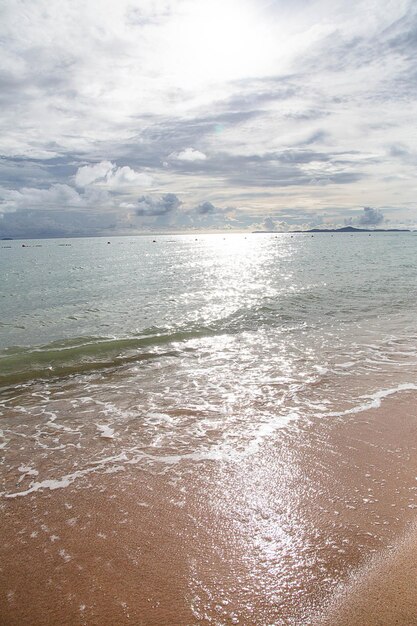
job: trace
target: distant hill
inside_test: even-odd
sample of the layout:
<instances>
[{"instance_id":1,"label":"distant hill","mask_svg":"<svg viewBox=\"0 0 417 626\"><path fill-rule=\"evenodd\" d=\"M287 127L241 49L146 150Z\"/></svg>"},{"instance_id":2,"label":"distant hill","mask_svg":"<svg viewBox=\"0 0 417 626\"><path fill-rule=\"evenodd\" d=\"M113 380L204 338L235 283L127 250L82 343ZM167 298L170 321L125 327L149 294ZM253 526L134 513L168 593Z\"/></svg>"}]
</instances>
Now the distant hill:
<instances>
[{"instance_id":1,"label":"distant hill","mask_svg":"<svg viewBox=\"0 0 417 626\"><path fill-rule=\"evenodd\" d=\"M254 234L259 233L277 233L281 232L302 233L347 233L366 232L370 233L375 232L411 232L410 229L376 229L358 228L351 226L348 226L335 229L325 229L315 228L307 230L281 231L253 231Z\"/></svg>"},{"instance_id":2,"label":"distant hill","mask_svg":"<svg viewBox=\"0 0 417 626\"><path fill-rule=\"evenodd\" d=\"M350 233L355 232L410 232L410 229L375 229L359 228L351 226L347 226L342 228L334 229L324 229L314 228L307 231L297 231L300 232L346 232Z\"/></svg>"}]
</instances>

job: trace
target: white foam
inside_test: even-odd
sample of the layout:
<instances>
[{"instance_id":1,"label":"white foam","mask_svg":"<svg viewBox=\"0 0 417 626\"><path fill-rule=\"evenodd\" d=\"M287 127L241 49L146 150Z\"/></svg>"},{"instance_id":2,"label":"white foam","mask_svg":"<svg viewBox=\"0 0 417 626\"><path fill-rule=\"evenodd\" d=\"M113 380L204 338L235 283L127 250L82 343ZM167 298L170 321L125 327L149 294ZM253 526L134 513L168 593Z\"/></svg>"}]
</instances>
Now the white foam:
<instances>
[{"instance_id":1,"label":"white foam","mask_svg":"<svg viewBox=\"0 0 417 626\"><path fill-rule=\"evenodd\" d=\"M245 453L246 456L255 452L260 448L265 439L269 438L273 433L282 428L291 422L299 420L300 415L294 411L285 415L276 416L272 419L260 425L255 436L247 447Z\"/></svg>"},{"instance_id":2,"label":"white foam","mask_svg":"<svg viewBox=\"0 0 417 626\"><path fill-rule=\"evenodd\" d=\"M8 440L5 438L4 431L0 429L0 438L1 438L5 440L1 443L0 444L0 449L2 449L6 447L8 443Z\"/></svg>"},{"instance_id":3,"label":"white foam","mask_svg":"<svg viewBox=\"0 0 417 626\"><path fill-rule=\"evenodd\" d=\"M86 467L58 478L53 478L32 482L26 490L9 493L4 492L0 494L4 497L9 499L23 497L40 491L66 488L76 481L101 470L107 473L120 472L125 470L127 466L131 466L146 461L168 465L175 465L184 460L202 461L209 460L236 459L247 456L257 451L263 442L269 438L277 430L291 422L297 420L300 415L296 412L292 412L285 415L274 415L255 427L252 437L247 440L244 449L236 449L235 440L223 441L218 445L210 446L205 449L196 450L187 454L157 455L152 455L141 450L139 446L134 446L117 455L107 457L91 463ZM380 406L383 399L400 392L406 391L417 390L417 385L413 383L405 383L395 387L381 390L367 396L361 397L367 401L344 411L316 413L317 417L336 417L363 412ZM96 424L102 436L113 438L114 430L107 425ZM25 475L34 476L36 471L22 464L19 468Z\"/></svg>"},{"instance_id":4,"label":"white foam","mask_svg":"<svg viewBox=\"0 0 417 626\"><path fill-rule=\"evenodd\" d=\"M83 470L79 470L64 476L59 479L48 479L38 482L32 483L28 489L20 492L10 493L1 493L6 498L12 498L21 497L40 491L47 489L52 490L65 488L72 484L76 480L105 467L111 462L126 461L127 459L125 452L113 457L108 457L92 464L93 465Z\"/></svg>"},{"instance_id":5,"label":"white foam","mask_svg":"<svg viewBox=\"0 0 417 626\"><path fill-rule=\"evenodd\" d=\"M337 362L336 367L344 369L350 369L350 368L355 366L356 364L356 363L352 361L350 361L342 363L338 363Z\"/></svg>"},{"instance_id":6,"label":"white foam","mask_svg":"<svg viewBox=\"0 0 417 626\"><path fill-rule=\"evenodd\" d=\"M19 478L18 483L22 482L26 476L36 476L40 473L38 471L30 467L27 467L23 465L22 465L17 469L21 472L23 472Z\"/></svg>"},{"instance_id":7,"label":"white foam","mask_svg":"<svg viewBox=\"0 0 417 626\"><path fill-rule=\"evenodd\" d=\"M392 388L384 389L367 396L362 396L362 398L369 398L370 401L347 410L338 412L321 413L315 414L319 417L339 417L346 415L360 413L372 409L379 408L381 405L381 401L387 397L403 391L417 390L417 385L413 383L404 383Z\"/></svg>"},{"instance_id":8,"label":"white foam","mask_svg":"<svg viewBox=\"0 0 417 626\"><path fill-rule=\"evenodd\" d=\"M108 439L113 439L114 437L114 429L107 425L96 424L97 427L100 432L100 437Z\"/></svg>"},{"instance_id":9,"label":"white foam","mask_svg":"<svg viewBox=\"0 0 417 626\"><path fill-rule=\"evenodd\" d=\"M33 475L38 475L38 471L33 469L34 468L23 466L25 465L21 465L20 467L19 465L18 471L23 472L26 474Z\"/></svg>"}]
</instances>

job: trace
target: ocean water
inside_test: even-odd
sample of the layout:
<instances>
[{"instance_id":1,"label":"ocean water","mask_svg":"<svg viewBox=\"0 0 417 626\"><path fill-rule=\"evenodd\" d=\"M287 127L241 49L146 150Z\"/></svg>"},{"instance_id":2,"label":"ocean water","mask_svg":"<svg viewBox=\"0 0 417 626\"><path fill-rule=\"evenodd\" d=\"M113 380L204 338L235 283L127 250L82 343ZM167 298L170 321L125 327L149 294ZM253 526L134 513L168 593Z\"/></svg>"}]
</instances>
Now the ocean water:
<instances>
[{"instance_id":1,"label":"ocean water","mask_svg":"<svg viewBox=\"0 0 417 626\"><path fill-rule=\"evenodd\" d=\"M296 428L312 419L339 417L375 406L397 391L417 388L417 233L361 233L353 234L299 234L197 235L0 242L0 442L5 480L2 496L16 497L81 482L91 472L114 472L135 464L158 463L161 467L174 465L183 459L237 459L249 456L283 428Z\"/></svg>"}]
</instances>

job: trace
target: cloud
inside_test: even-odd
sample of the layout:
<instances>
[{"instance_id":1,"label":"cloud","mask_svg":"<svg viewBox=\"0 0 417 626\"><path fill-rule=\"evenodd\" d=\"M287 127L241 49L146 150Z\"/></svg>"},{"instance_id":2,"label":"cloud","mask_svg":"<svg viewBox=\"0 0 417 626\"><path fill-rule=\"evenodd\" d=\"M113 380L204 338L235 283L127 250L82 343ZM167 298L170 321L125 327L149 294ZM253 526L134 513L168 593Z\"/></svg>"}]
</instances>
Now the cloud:
<instances>
[{"instance_id":1,"label":"cloud","mask_svg":"<svg viewBox=\"0 0 417 626\"><path fill-rule=\"evenodd\" d=\"M23 209L18 211L0 214L0 237L26 238L61 237L95 236L100 235L111 235L123 232L127 233L132 232L133 225L129 220L127 213L113 212L102 213L94 210L87 212L75 209L70 211L59 209L39 209L33 210Z\"/></svg>"},{"instance_id":2,"label":"cloud","mask_svg":"<svg viewBox=\"0 0 417 626\"><path fill-rule=\"evenodd\" d=\"M200 215L206 215L215 213L217 210L215 206L210 202L209 201L205 201L199 205L195 208L195 212Z\"/></svg>"},{"instance_id":3,"label":"cloud","mask_svg":"<svg viewBox=\"0 0 417 626\"><path fill-rule=\"evenodd\" d=\"M111 162L107 161L103 161L97 164L79 167L77 171L75 176L75 180L76 186L82 188L94 183L99 182L104 182L107 177L113 170L114 166Z\"/></svg>"},{"instance_id":4,"label":"cloud","mask_svg":"<svg viewBox=\"0 0 417 626\"><path fill-rule=\"evenodd\" d=\"M411 0L352 0L352 4L330 0L269 2L248 20L247 8L256 4L255 0L239 5L239 19L227 20L237 3L226 2L219 27L217 1L142 0L138 9L129 0L107 3L104 11L99 0L67 3L39 0L34 3L5 1L0 28L2 55L0 62L0 177L6 189L0 190L0 212L59 210L81 215L79 229L88 215L130 212L142 223L182 224L186 228L197 224L230 226L230 213L218 207L240 207L238 224L260 222L266 214L278 224L289 207L305 208L305 214L333 207L332 220L339 224L349 214L359 225L378 225L379 216L366 211L354 217L364 197L371 206L401 206L400 210L387 215L401 221L415 218L415 175L416 153L409 130L409 112L417 106L417 72L415 65L417 10ZM186 203L175 208L163 199L166 189ZM242 34L242 24L248 25L254 46L248 46ZM210 37L215 24L216 42Z\"/></svg>"},{"instance_id":5,"label":"cloud","mask_svg":"<svg viewBox=\"0 0 417 626\"><path fill-rule=\"evenodd\" d=\"M181 200L173 193L168 193L158 197L146 195L141 196L137 201L135 210L136 216L161 216L169 214L177 210L182 204Z\"/></svg>"},{"instance_id":6,"label":"cloud","mask_svg":"<svg viewBox=\"0 0 417 626\"><path fill-rule=\"evenodd\" d=\"M266 230L274 231L277 229L277 225L275 221L270 217L267 217L263 222L263 228Z\"/></svg>"},{"instance_id":7,"label":"cloud","mask_svg":"<svg viewBox=\"0 0 417 626\"><path fill-rule=\"evenodd\" d=\"M20 190L0 189L0 212L16 211L20 209L80 207L88 203L87 198L83 198L73 187L65 184L55 184L46 189L30 188L23 188Z\"/></svg>"},{"instance_id":8,"label":"cloud","mask_svg":"<svg viewBox=\"0 0 417 626\"><path fill-rule=\"evenodd\" d=\"M86 210L93 209L97 211L105 212L110 208L116 208L122 204L116 197L107 190L93 187L88 187L82 191L78 191L73 187L67 184L56 183L46 188L37 188L23 187L19 190L0 188L0 213L12 212L26 209L33 210L49 210L58 209L62 211L71 211L74 209Z\"/></svg>"},{"instance_id":9,"label":"cloud","mask_svg":"<svg viewBox=\"0 0 417 626\"><path fill-rule=\"evenodd\" d=\"M192 211L198 215L209 215L220 214L224 215L235 211L235 207L224 207L224 208L216 206L208 200L205 201L198 205Z\"/></svg>"},{"instance_id":10,"label":"cloud","mask_svg":"<svg viewBox=\"0 0 417 626\"><path fill-rule=\"evenodd\" d=\"M345 220L345 223L349 225L368 226L376 226L382 224L385 218L381 210L370 207L363 207L363 213L359 216L355 217L351 217Z\"/></svg>"},{"instance_id":11,"label":"cloud","mask_svg":"<svg viewBox=\"0 0 417 626\"><path fill-rule=\"evenodd\" d=\"M79 167L75 176L75 183L77 187L83 188L94 185L113 190L119 190L128 187L148 187L152 182L152 178L145 173L135 171L128 166L118 167L113 163L109 161L101 161L100 163Z\"/></svg>"},{"instance_id":12,"label":"cloud","mask_svg":"<svg viewBox=\"0 0 417 626\"><path fill-rule=\"evenodd\" d=\"M172 160L184 161L188 162L203 161L207 159L206 155L200 151L196 150L192 148L187 148L177 153L171 153L168 158Z\"/></svg>"},{"instance_id":13,"label":"cloud","mask_svg":"<svg viewBox=\"0 0 417 626\"><path fill-rule=\"evenodd\" d=\"M364 211L363 215L359 217L358 223L362 225L376 225L380 224L384 221L384 217L381 211L377 209L370 207L364 207L363 211Z\"/></svg>"},{"instance_id":14,"label":"cloud","mask_svg":"<svg viewBox=\"0 0 417 626\"><path fill-rule=\"evenodd\" d=\"M262 222L253 224L251 225L251 229L256 230L268 231L273 232L287 232L300 229L302 230L310 227L310 225L308 224L297 225L286 222L288 221L279 220L275 219L268 215Z\"/></svg>"},{"instance_id":15,"label":"cloud","mask_svg":"<svg viewBox=\"0 0 417 626\"><path fill-rule=\"evenodd\" d=\"M224 221L230 218L231 216L236 214L236 208L232 206L222 207L216 206L210 201L204 201L188 211L190 215L202 220L209 219L214 223L214 221Z\"/></svg>"}]
</instances>

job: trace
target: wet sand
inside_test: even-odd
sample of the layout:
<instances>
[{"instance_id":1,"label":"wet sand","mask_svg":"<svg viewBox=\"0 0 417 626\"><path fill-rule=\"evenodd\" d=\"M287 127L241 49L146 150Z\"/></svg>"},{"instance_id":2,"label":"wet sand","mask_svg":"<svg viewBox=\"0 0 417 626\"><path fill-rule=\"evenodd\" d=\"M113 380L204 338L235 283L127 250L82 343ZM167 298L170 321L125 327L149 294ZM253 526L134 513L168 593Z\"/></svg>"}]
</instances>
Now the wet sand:
<instances>
[{"instance_id":1,"label":"wet sand","mask_svg":"<svg viewBox=\"0 0 417 626\"><path fill-rule=\"evenodd\" d=\"M0 548L0 623L6 625L95 625L132 624L161 625L215 624L336 625L417 624L417 597L412 597L416 575L414 538L402 540L413 524L417 502L417 435L416 394L408 391L387 398L379 409L285 427L255 453L239 460L183 461L176 464L150 462L142 465L119 464L109 473L91 473L63 489L48 490L1 501L1 522L4 540ZM25 485L17 484L14 491L22 490Z\"/></svg>"},{"instance_id":2,"label":"wet sand","mask_svg":"<svg viewBox=\"0 0 417 626\"><path fill-rule=\"evenodd\" d=\"M319 626L347 626L363 624L369 626L393 626L397 625L412 626L417 624L417 600L416 596L417 582L417 530L415 526L403 539L398 541L392 549L384 551L361 568L353 573L349 582L341 587L332 599L326 615L319 622Z\"/></svg>"}]
</instances>

